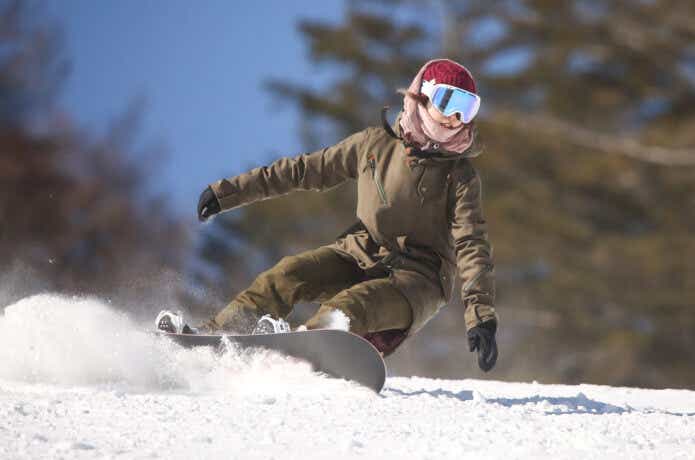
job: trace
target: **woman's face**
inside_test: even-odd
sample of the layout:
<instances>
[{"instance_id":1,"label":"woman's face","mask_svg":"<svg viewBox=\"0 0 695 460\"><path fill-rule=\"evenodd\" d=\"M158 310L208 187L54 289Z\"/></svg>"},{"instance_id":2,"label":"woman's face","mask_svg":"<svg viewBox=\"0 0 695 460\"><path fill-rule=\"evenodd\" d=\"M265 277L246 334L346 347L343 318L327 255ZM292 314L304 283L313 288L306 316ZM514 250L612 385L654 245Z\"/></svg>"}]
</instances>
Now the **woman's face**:
<instances>
[{"instance_id":1,"label":"woman's face","mask_svg":"<svg viewBox=\"0 0 695 460\"><path fill-rule=\"evenodd\" d=\"M454 114L448 117L444 115L428 100L426 108L430 116L438 123L444 127L451 129L458 128L462 123L458 116L458 114Z\"/></svg>"}]
</instances>

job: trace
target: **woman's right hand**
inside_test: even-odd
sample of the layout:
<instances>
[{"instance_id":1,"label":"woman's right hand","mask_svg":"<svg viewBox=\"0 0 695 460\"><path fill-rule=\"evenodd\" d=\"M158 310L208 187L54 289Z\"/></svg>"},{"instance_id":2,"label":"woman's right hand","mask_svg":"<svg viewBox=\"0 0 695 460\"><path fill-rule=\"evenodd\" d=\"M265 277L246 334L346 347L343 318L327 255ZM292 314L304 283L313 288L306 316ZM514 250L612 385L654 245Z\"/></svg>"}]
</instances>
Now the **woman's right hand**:
<instances>
[{"instance_id":1,"label":"woman's right hand","mask_svg":"<svg viewBox=\"0 0 695 460\"><path fill-rule=\"evenodd\" d=\"M221 211L221 207L218 200L215 195L212 189L208 186L201 194L199 200L197 209L198 219L202 222L208 219Z\"/></svg>"}]
</instances>

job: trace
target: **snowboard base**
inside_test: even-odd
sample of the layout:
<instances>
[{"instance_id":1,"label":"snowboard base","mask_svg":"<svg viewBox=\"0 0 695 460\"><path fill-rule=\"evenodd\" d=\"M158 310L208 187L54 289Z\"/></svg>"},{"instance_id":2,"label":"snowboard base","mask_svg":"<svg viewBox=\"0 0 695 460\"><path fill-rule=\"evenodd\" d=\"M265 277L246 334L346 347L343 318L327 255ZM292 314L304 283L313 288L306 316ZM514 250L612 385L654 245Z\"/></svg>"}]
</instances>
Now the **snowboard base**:
<instances>
[{"instance_id":1,"label":"snowboard base","mask_svg":"<svg viewBox=\"0 0 695 460\"><path fill-rule=\"evenodd\" d=\"M224 346L223 341L225 339L243 348L260 347L305 360L312 364L315 370L336 377L354 381L379 393L383 387L386 376L386 367L382 356L374 346L360 336L341 330L321 329L283 333L259 335L211 335L158 333L158 335L169 338L179 345L189 348L203 346L220 348Z\"/></svg>"}]
</instances>

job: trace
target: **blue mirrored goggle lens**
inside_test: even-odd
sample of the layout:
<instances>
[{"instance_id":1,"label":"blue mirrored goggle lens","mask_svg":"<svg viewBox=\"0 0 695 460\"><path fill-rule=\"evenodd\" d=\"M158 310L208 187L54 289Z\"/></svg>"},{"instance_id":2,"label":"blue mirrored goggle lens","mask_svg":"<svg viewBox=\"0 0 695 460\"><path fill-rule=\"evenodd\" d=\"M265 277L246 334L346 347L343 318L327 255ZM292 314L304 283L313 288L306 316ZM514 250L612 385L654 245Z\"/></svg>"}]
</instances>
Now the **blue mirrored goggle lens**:
<instances>
[{"instance_id":1,"label":"blue mirrored goggle lens","mask_svg":"<svg viewBox=\"0 0 695 460\"><path fill-rule=\"evenodd\" d=\"M461 119L464 123L468 123L473 120L477 113L479 108L479 100L474 94L451 88L436 88L433 93L431 100L433 104L440 112L446 116L450 116L456 113L460 114Z\"/></svg>"}]
</instances>

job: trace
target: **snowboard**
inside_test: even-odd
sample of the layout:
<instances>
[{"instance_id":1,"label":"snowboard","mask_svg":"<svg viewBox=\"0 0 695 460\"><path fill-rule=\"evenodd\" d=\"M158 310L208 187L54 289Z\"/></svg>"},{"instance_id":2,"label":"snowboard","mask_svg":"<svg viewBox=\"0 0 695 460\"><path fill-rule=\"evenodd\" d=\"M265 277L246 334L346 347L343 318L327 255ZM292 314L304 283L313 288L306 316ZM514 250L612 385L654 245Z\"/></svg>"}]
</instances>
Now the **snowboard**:
<instances>
[{"instance_id":1,"label":"snowboard","mask_svg":"<svg viewBox=\"0 0 695 460\"><path fill-rule=\"evenodd\" d=\"M179 345L190 348L202 346L213 347L224 350L226 340L243 348L260 347L305 360L312 364L315 370L336 377L354 381L379 393L384 385L386 374L386 367L382 356L372 344L360 336L342 330L320 329L282 333L255 335L220 335L174 334L158 331L159 335L169 338Z\"/></svg>"}]
</instances>

